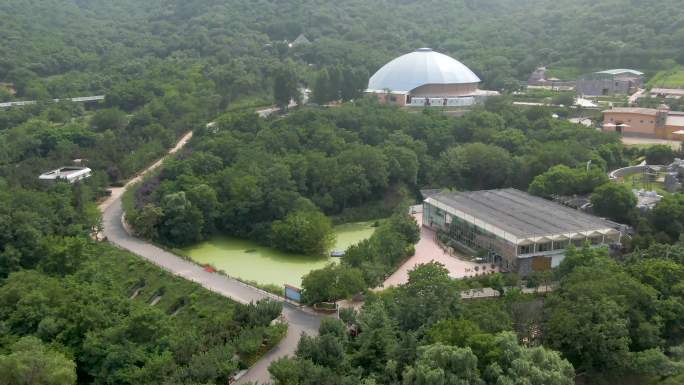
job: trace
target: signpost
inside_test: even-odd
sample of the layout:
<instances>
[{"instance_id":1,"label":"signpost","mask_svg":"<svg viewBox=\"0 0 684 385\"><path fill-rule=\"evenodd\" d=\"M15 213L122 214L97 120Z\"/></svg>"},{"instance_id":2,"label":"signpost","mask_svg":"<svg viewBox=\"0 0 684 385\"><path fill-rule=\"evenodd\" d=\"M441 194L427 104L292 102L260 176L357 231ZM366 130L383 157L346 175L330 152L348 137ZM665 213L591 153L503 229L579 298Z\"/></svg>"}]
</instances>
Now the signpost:
<instances>
[{"instance_id":1,"label":"signpost","mask_svg":"<svg viewBox=\"0 0 684 385\"><path fill-rule=\"evenodd\" d=\"M301 289L287 284L284 285L285 291L285 298L289 300L291 300L298 303L301 303Z\"/></svg>"}]
</instances>

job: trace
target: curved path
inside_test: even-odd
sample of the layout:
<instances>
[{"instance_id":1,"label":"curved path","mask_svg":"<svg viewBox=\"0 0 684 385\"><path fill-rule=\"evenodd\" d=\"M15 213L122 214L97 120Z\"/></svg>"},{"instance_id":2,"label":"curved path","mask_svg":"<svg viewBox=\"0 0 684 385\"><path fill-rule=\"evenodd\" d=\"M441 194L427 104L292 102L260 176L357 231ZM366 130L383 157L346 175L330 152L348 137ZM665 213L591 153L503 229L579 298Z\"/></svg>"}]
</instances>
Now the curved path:
<instances>
[{"instance_id":1,"label":"curved path","mask_svg":"<svg viewBox=\"0 0 684 385\"><path fill-rule=\"evenodd\" d=\"M176 275L197 283L210 290L241 303L248 303L267 298L282 300L282 298L220 274L207 272L200 266L143 240L130 235L123 223L123 212L121 198L123 191L132 184L140 180L143 176L161 165L162 158L139 174L124 187L113 191L111 197L101 204L104 235L108 241L145 259ZM244 376L239 380L238 384L250 382L264 384L271 381L268 369L270 363L284 356L292 355L295 351L300 337L302 333L313 335L317 333L321 317L306 310L284 302L283 315L288 324L287 334L280 344L271 350L252 366ZM174 153L184 146L191 138L192 133L187 133L169 153Z\"/></svg>"}]
</instances>

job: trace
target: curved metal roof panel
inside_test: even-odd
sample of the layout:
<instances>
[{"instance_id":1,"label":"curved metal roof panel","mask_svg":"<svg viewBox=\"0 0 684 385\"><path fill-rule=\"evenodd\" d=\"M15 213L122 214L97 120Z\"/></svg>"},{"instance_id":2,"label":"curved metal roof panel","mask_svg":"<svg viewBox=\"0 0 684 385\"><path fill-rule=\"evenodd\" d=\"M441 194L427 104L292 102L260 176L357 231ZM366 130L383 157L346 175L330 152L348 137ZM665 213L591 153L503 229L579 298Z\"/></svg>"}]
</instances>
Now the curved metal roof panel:
<instances>
[{"instance_id":1,"label":"curved metal roof panel","mask_svg":"<svg viewBox=\"0 0 684 385\"><path fill-rule=\"evenodd\" d=\"M469 69L469 68L457 60L428 48L423 48L401 56L391 61L378 70L369 80L368 89L373 90L410 91L420 86L428 84L465 84L478 83L482 80Z\"/></svg>"},{"instance_id":2,"label":"curved metal roof panel","mask_svg":"<svg viewBox=\"0 0 684 385\"><path fill-rule=\"evenodd\" d=\"M612 70L608 70L596 72L598 74L604 74L617 75L625 73L629 73L635 75L640 76L644 75L644 73L636 70L628 69L610 69Z\"/></svg>"}]
</instances>

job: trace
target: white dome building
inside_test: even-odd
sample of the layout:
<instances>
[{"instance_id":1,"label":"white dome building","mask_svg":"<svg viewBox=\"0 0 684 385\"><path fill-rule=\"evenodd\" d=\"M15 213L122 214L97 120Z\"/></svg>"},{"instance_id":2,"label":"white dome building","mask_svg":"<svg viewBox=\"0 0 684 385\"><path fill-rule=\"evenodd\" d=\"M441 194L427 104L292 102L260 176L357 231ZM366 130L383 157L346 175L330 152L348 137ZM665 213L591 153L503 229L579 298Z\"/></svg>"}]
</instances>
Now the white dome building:
<instances>
[{"instance_id":1,"label":"white dome building","mask_svg":"<svg viewBox=\"0 0 684 385\"><path fill-rule=\"evenodd\" d=\"M429 48L421 48L413 52L401 56L391 61L378 70L369 80L367 93L375 94L381 102L403 106L465 106L474 104L489 93L478 89L480 78L461 62L446 55L436 52Z\"/></svg>"}]
</instances>

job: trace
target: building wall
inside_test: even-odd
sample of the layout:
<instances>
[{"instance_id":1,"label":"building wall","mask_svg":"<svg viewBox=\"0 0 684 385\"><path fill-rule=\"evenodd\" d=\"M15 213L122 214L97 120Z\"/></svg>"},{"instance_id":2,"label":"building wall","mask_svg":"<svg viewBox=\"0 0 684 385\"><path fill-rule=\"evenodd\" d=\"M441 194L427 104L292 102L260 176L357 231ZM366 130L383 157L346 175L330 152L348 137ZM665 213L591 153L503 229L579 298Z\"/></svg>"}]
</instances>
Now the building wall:
<instances>
[{"instance_id":1,"label":"building wall","mask_svg":"<svg viewBox=\"0 0 684 385\"><path fill-rule=\"evenodd\" d=\"M604 115L604 131L616 131L616 127L612 126L605 126L607 124L613 124L617 125L621 123L628 125L628 127L622 127L622 133L624 134L638 136L646 136L655 137L656 133L656 116L652 115L621 112L605 112Z\"/></svg>"},{"instance_id":2,"label":"building wall","mask_svg":"<svg viewBox=\"0 0 684 385\"><path fill-rule=\"evenodd\" d=\"M466 107L474 105L479 102L477 98L470 96L466 96L462 97L438 98L411 97L408 106L417 107Z\"/></svg>"},{"instance_id":3,"label":"building wall","mask_svg":"<svg viewBox=\"0 0 684 385\"><path fill-rule=\"evenodd\" d=\"M640 78L630 74L625 74L623 75L617 75L613 77L605 77L601 76L595 78L591 77L578 80L576 87L578 94L583 95L598 96L603 95L626 94L630 94L636 91L636 89L642 86L643 80Z\"/></svg>"},{"instance_id":4,"label":"building wall","mask_svg":"<svg viewBox=\"0 0 684 385\"><path fill-rule=\"evenodd\" d=\"M674 132L682 130L684 130L684 127L680 126L676 126L668 125L669 126L665 126L663 139L674 140L684 140L684 136L680 134L681 135L674 134Z\"/></svg>"},{"instance_id":5,"label":"building wall","mask_svg":"<svg viewBox=\"0 0 684 385\"><path fill-rule=\"evenodd\" d=\"M414 97L442 97L459 96L470 95L477 91L479 84L477 83L471 83L467 84L429 84L418 87L411 91L411 95Z\"/></svg>"},{"instance_id":6,"label":"building wall","mask_svg":"<svg viewBox=\"0 0 684 385\"><path fill-rule=\"evenodd\" d=\"M388 104L400 106L405 106L406 104L407 94L401 94L393 93L372 93L378 100L382 104Z\"/></svg>"},{"instance_id":7,"label":"building wall","mask_svg":"<svg viewBox=\"0 0 684 385\"><path fill-rule=\"evenodd\" d=\"M491 262L499 264L503 268L517 273L524 276L532 272L557 267L565 257L565 253L570 244L580 248L588 241L593 248L620 241L620 235L596 235L569 240L554 241L548 240L524 246L518 246L462 219L452 215L424 201L423 208L423 225L438 231L446 231L450 239L459 243L465 249L482 250L487 251Z\"/></svg>"},{"instance_id":8,"label":"building wall","mask_svg":"<svg viewBox=\"0 0 684 385\"><path fill-rule=\"evenodd\" d=\"M606 124L613 124L617 125L623 123L629 126L622 128L622 134L634 136L652 137L662 139L675 140L680 139L674 132L684 129L682 126L667 125L660 127L657 126L657 121L656 116L644 114L621 112L611 112L609 111L604 113L604 126L603 131L614 132L618 128L611 125L606 126Z\"/></svg>"},{"instance_id":9,"label":"building wall","mask_svg":"<svg viewBox=\"0 0 684 385\"><path fill-rule=\"evenodd\" d=\"M424 203L423 212L423 224L437 231L446 231L451 239L468 249L481 250L487 251L491 262L500 264L504 269L517 270L517 249L515 245L491 233L457 217L453 216L438 208L427 203Z\"/></svg>"}]
</instances>

